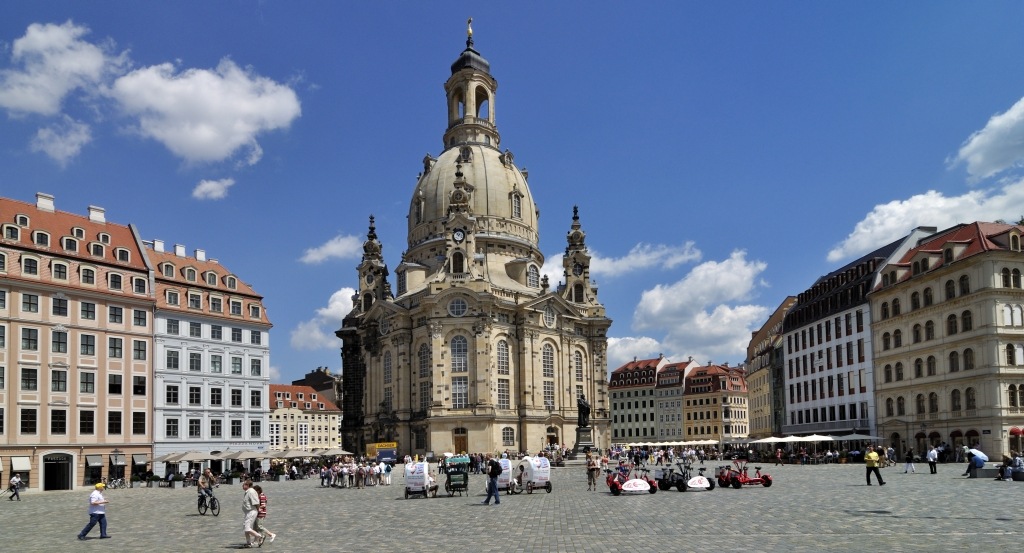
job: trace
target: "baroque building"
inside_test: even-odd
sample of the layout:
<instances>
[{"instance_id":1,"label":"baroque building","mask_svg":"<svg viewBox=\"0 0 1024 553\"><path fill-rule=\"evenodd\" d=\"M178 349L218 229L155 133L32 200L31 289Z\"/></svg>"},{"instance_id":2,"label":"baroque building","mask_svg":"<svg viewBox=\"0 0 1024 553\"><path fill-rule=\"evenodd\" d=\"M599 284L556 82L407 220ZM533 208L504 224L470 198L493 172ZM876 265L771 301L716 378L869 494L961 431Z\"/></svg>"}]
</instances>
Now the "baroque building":
<instances>
[{"instance_id":1,"label":"baroque building","mask_svg":"<svg viewBox=\"0 0 1024 553\"><path fill-rule=\"evenodd\" d=\"M685 419L686 441L699 441L704 440L717 441L721 445L735 442L746 443L749 430L748 392L745 369L726 365L714 365L709 362L706 366L695 367L685 381L683 414Z\"/></svg>"},{"instance_id":2,"label":"baroque building","mask_svg":"<svg viewBox=\"0 0 1024 553\"><path fill-rule=\"evenodd\" d=\"M452 451L537 450L550 443L574 443L578 417L577 400L585 397L592 409L591 424L596 447L608 447L609 417L606 376L607 331L611 323L590 279L590 257L578 212L574 207L562 261L564 280L555 285L540 275L545 259L539 247L538 210L528 185L528 174L516 165L511 150L501 150L495 119L497 83L487 62L475 48L471 28L465 49L451 66L451 74L444 86L448 123L443 135L443 151L436 157L426 155L409 206L407 246L395 271L395 290L371 216L352 309L336 333L343 342L343 447L363 452L367 443L397 440L401 454Z\"/></svg>"},{"instance_id":3,"label":"baroque building","mask_svg":"<svg viewBox=\"0 0 1024 553\"><path fill-rule=\"evenodd\" d=\"M784 384L783 323L785 315L796 302L797 298L789 295L777 308L761 328L753 332L751 340L748 345L746 359L749 408L750 439L758 439L782 435L782 429L785 418Z\"/></svg>"},{"instance_id":4,"label":"baroque building","mask_svg":"<svg viewBox=\"0 0 1024 553\"><path fill-rule=\"evenodd\" d=\"M612 443L637 443L657 440L656 418L657 408L656 394L659 374L670 362L662 354L658 358L639 360L635 359L617 368L611 373L608 386L610 394L612 417Z\"/></svg>"},{"instance_id":5,"label":"baroque building","mask_svg":"<svg viewBox=\"0 0 1024 553\"><path fill-rule=\"evenodd\" d=\"M331 449L339 446L337 430L341 411L328 397L309 386L294 385L270 384L271 406L269 421L270 449L276 451L290 449L310 450L315 449Z\"/></svg>"}]
</instances>

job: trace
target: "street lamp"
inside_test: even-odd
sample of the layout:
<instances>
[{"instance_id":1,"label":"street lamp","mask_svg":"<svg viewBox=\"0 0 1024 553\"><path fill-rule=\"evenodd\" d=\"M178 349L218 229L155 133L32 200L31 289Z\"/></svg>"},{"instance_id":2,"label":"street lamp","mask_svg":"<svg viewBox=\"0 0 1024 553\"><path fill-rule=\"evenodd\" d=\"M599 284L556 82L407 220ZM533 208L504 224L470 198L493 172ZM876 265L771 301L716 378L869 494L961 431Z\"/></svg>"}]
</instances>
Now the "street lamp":
<instances>
[{"instance_id":1,"label":"street lamp","mask_svg":"<svg viewBox=\"0 0 1024 553\"><path fill-rule=\"evenodd\" d=\"M118 461L118 457L122 455L122 451L116 448L111 452L112 460L114 464L113 466L118 467L114 469L115 473L113 478L123 478L123 474L120 474L121 469L119 467L123 466L115 463L119 462Z\"/></svg>"}]
</instances>

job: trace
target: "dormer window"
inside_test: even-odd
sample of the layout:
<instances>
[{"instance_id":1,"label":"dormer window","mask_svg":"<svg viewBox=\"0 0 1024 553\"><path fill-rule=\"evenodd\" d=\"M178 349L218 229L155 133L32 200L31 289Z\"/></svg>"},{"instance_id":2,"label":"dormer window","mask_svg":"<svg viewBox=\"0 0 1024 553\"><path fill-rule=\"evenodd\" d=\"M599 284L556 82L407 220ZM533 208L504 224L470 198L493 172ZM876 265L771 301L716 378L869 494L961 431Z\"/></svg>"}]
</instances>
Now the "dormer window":
<instances>
[{"instance_id":1,"label":"dormer window","mask_svg":"<svg viewBox=\"0 0 1024 553\"><path fill-rule=\"evenodd\" d=\"M26 275L38 275L38 259L22 257L22 273Z\"/></svg>"},{"instance_id":2,"label":"dormer window","mask_svg":"<svg viewBox=\"0 0 1024 553\"><path fill-rule=\"evenodd\" d=\"M90 252L92 256L99 257L104 257L104 246L98 243L94 243L90 245Z\"/></svg>"},{"instance_id":3,"label":"dormer window","mask_svg":"<svg viewBox=\"0 0 1024 553\"><path fill-rule=\"evenodd\" d=\"M185 268L185 277L187 281L194 282L196 279L196 273L195 269L191 268L187 268L186 270Z\"/></svg>"},{"instance_id":4,"label":"dormer window","mask_svg":"<svg viewBox=\"0 0 1024 553\"><path fill-rule=\"evenodd\" d=\"M73 252L78 252L78 241L72 238L63 238L63 247L66 251Z\"/></svg>"},{"instance_id":5,"label":"dormer window","mask_svg":"<svg viewBox=\"0 0 1024 553\"><path fill-rule=\"evenodd\" d=\"M122 279L121 275L112 273L108 275L108 282L110 290L122 290Z\"/></svg>"},{"instance_id":6,"label":"dormer window","mask_svg":"<svg viewBox=\"0 0 1024 553\"><path fill-rule=\"evenodd\" d=\"M127 249L121 248L116 248L114 251L117 261L126 263L130 261L130 253Z\"/></svg>"},{"instance_id":7,"label":"dormer window","mask_svg":"<svg viewBox=\"0 0 1024 553\"><path fill-rule=\"evenodd\" d=\"M230 289L235 289L236 287L236 281L235 277L230 277L230 276L225 279L227 287Z\"/></svg>"},{"instance_id":8,"label":"dormer window","mask_svg":"<svg viewBox=\"0 0 1024 553\"><path fill-rule=\"evenodd\" d=\"M217 277L216 273L212 272L207 272L206 275L206 281L208 285L212 286L216 286L217 284Z\"/></svg>"},{"instance_id":9,"label":"dormer window","mask_svg":"<svg viewBox=\"0 0 1024 553\"><path fill-rule=\"evenodd\" d=\"M110 240L110 235L106 233L99 233L98 238L101 243L105 244L109 244L111 239Z\"/></svg>"},{"instance_id":10,"label":"dormer window","mask_svg":"<svg viewBox=\"0 0 1024 553\"><path fill-rule=\"evenodd\" d=\"M29 227L29 218L25 215L17 215L15 218L15 224L24 227Z\"/></svg>"},{"instance_id":11,"label":"dormer window","mask_svg":"<svg viewBox=\"0 0 1024 553\"><path fill-rule=\"evenodd\" d=\"M954 253L953 255L953 250L950 248L946 248L943 253L943 257L944 263L950 263L953 261Z\"/></svg>"},{"instance_id":12,"label":"dormer window","mask_svg":"<svg viewBox=\"0 0 1024 553\"><path fill-rule=\"evenodd\" d=\"M230 301L230 315L242 315L242 305L240 301Z\"/></svg>"},{"instance_id":13,"label":"dormer window","mask_svg":"<svg viewBox=\"0 0 1024 553\"><path fill-rule=\"evenodd\" d=\"M1021 251L1020 242L1020 236L1013 234L1010 237L1010 247L1011 251Z\"/></svg>"},{"instance_id":14,"label":"dormer window","mask_svg":"<svg viewBox=\"0 0 1024 553\"><path fill-rule=\"evenodd\" d=\"M84 239L85 237L85 232L83 228L79 227L73 227L72 230L72 235L76 238L80 239Z\"/></svg>"},{"instance_id":15,"label":"dormer window","mask_svg":"<svg viewBox=\"0 0 1024 553\"><path fill-rule=\"evenodd\" d=\"M164 277L170 278L174 278L174 266L169 263L164 263L162 266L162 273Z\"/></svg>"},{"instance_id":16,"label":"dormer window","mask_svg":"<svg viewBox=\"0 0 1024 553\"><path fill-rule=\"evenodd\" d=\"M50 239L49 235L45 233L40 231L36 231L33 235L33 242L37 245L43 247L49 247L50 243Z\"/></svg>"},{"instance_id":17,"label":"dormer window","mask_svg":"<svg viewBox=\"0 0 1024 553\"><path fill-rule=\"evenodd\" d=\"M145 294L147 288L146 284L146 280L142 278L136 278L132 280L134 285L133 287L136 294Z\"/></svg>"},{"instance_id":18,"label":"dormer window","mask_svg":"<svg viewBox=\"0 0 1024 553\"><path fill-rule=\"evenodd\" d=\"M4 229L4 237L5 239L17 241L20 237L20 230L18 227L11 225L7 225Z\"/></svg>"},{"instance_id":19,"label":"dormer window","mask_svg":"<svg viewBox=\"0 0 1024 553\"><path fill-rule=\"evenodd\" d=\"M522 218L522 198L520 194L513 192L512 199L512 217L518 219Z\"/></svg>"},{"instance_id":20,"label":"dormer window","mask_svg":"<svg viewBox=\"0 0 1024 553\"><path fill-rule=\"evenodd\" d=\"M169 290L166 293L166 300L169 305L175 305L175 306L179 305L179 295L177 291Z\"/></svg>"},{"instance_id":21,"label":"dormer window","mask_svg":"<svg viewBox=\"0 0 1024 553\"><path fill-rule=\"evenodd\" d=\"M298 393L297 394L297 399L302 400L304 399L304 393L300 393L302 392Z\"/></svg>"},{"instance_id":22,"label":"dormer window","mask_svg":"<svg viewBox=\"0 0 1024 553\"><path fill-rule=\"evenodd\" d=\"M317 394L314 393L310 395L310 399L313 401L316 401L317 399Z\"/></svg>"},{"instance_id":23,"label":"dormer window","mask_svg":"<svg viewBox=\"0 0 1024 553\"><path fill-rule=\"evenodd\" d=\"M201 304L201 295L199 294L189 293L189 308L196 309L201 309L202 305Z\"/></svg>"},{"instance_id":24,"label":"dormer window","mask_svg":"<svg viewBox=\"0 0 1024 553\"><path fill-rule=\"evenodd\" d=\"M254 305L250 305L250 317L252 318L259 319L261 315L261 311L260 306Z\"/></svg>"}]
</instances>

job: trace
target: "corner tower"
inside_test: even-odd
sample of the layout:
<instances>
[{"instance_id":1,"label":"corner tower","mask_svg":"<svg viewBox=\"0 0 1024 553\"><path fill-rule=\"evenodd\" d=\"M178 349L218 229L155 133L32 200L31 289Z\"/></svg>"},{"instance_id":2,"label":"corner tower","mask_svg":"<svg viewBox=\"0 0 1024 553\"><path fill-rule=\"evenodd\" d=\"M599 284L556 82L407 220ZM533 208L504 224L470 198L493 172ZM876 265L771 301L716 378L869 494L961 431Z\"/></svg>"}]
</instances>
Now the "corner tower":
<instances>
[{"instance_id":1,"label":"corner tower","mask_svg":"<svg viewBox=\"0 0 1024 553\"><path fill-rule=\"evenodd\" d=\"M354 306L337 335L341 338L345 389L344 447L361 451L367 442L397 441L401 454L423 454L429 451L537 451L549 443L570 443L575 435L578 397L585 395L592 407L591 426L597 447L608 447L609 423L605 354L609 324L589 277L590 258L576 212L564 261L568 281L553 288L540 273L545 260L539 248L538 211L528 185L528 173L516 165L512 151L499 149L500 138L495 121L496 81L485 58L475 48L470 27L465 48L453 64L444 88L448 118L439 155L426 154L409 206L407 248L395 270L397 289L393 296L372 221L358 273L360 280Z\"/></svg>"}]
</instances>

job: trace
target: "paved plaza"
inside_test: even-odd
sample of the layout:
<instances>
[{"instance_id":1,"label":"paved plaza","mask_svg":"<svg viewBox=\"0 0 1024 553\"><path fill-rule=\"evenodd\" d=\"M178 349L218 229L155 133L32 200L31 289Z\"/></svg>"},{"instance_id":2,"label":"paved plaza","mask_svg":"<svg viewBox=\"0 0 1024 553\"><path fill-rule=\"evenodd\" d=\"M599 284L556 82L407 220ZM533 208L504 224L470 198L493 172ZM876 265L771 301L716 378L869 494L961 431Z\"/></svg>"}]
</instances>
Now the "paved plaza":
<instances>
[{"instance_id":1,"label":"paved plaza","mask_svg":"<svg viewBox=\"0 0 1024 553\"><path fill-rule=\"evenodd\" d=\"M351 489L319 488L319 479L262 483L270 499L268 526L280 536L263 550L371 552L468 552L775 551L1005 551L1024 543L1024 515L1018 511L1024 483L962 478L963 465L940 464L938 476L928 474L927 464L917 465L917 474L903 474L902 465L881 469L887 485L865 487L863 465L764 466L776 481L772 488L717 489L707 492L660 491L654 494L612 496L603 484L597 492L587 492L583 467L553 469L554 492L503 496L500 506L482 506L485 477L472 474L468 496L404 499L401 472L394 473L392 486ZM89 491L24 493L20 503L0 499L0 543L11 552L96 551L203 552L239 549L241 542L241 487L223 485L215 491L224 504L220 517L197 514L195 488L107 490L110 540L98 540L98 527L84 543L74 537L87 521L86 506Z\"/></svg>"}]
</instances>

